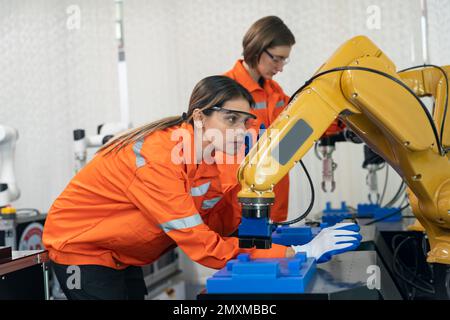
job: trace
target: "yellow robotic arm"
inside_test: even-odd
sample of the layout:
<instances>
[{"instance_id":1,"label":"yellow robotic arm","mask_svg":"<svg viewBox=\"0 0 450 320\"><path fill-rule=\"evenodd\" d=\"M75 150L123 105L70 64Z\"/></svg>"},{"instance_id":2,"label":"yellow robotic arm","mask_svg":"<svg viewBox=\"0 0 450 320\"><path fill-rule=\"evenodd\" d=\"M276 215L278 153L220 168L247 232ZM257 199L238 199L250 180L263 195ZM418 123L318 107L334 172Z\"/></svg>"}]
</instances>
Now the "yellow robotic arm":
<instances>
[{"instance_id":1,"label":"yellow robotic arm","mask_svg":"<svg viewBox=\"0 0 450 320\"><path fill-rule=\"evenodd\" d=\"M442 80L442 70L426 68L398 74L392 61L374 44L365 36L358 36L343 44L317 72L315 76L296 93L290 103L263 135L244 160L238 172L238 177L242 188L238 196L243 208L243 218L255 218L269 216L269 208L274 199L273 187L306 153L322 135L335 119L339 118L372 149L383 158L403 177L409 188L409 197L413 212L424 227L429 237L431 248L427 261L450 264L450 161L444 150L450 143L449 125L443 137L439 135L439 126L435 125L431 116L416 95L433 95L436 99L436 118L443 120L446 85ZM444 67L445 72L449 73L450 67Z\"/></svg>"},{"instance_id":2,"label":"yellow robotic arm","mask_svg":"<svg viewBox=\"0 0 450 320\"><path fill-rule=\"evenodd\" d=\"M445 113L448 101L447 97L448 93L447 88L448 75L450 74L450 66L445 66L441 67L435 66L426 66L418 68L414 67L412 71L408 69L404 72L399 72L399 75L404 83L408 85L414 92L414 93L420 97L430 96L434 98L435 103L434 110L434 117L437 129L438 129L442 136L442 144L446 150L450 147L450 130L445 130L445 125L443 128L442 124L445 123L450 116L450 112Z\"/></svg>"}]
</instances>

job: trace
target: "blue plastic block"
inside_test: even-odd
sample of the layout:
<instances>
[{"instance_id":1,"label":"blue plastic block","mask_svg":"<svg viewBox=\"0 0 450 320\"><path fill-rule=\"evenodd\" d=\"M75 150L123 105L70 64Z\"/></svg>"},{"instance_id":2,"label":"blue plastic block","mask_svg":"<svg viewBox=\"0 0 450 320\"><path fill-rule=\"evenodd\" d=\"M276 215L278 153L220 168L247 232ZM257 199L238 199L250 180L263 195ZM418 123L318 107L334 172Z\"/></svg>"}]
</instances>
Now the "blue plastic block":
<instances>
[{"instance_id":1,"label":"blue plastic block","mask_svg":"<svg viewBox=\"0 0 450 320\"><path fill-rule=\"evenodd\" d=\"M326 207L323 211L322 221L329 224L331 226L344 220L352 217L350 210L347 206L345 201L341 201L341 208L339 209L335 209L331 207L331 203L330 202L326 202Z\"/></svg>"},{"instance_id":2,"label":"blue plastic block","mask_svg":"<svg viewBox=\"0 0 450 320\"><path fill-rule=\"evenodd\" d=\"M331 203L332 202L326 202L326 209L322 212L328 214L349 213L349 210L347 206L345 201L342 201L341 203L341 207L340 209L336 209L332 208Z\"/></svg>"},{"instance_id":3,"label":"blue plastic block","mask_svg":"<svg viewBox=\"0 0 450 320\"><path fill-rule=\"evenodd\" d=\"M375 211L381 207L377 204L358 204L357 207L357 216L360 217L373 217Z\"/></svg>"},{"instance_id":4,"label":"blue plastic block","mask_svg":"<svg viewBox=\"0 0 450 320\"><path fill-rule=\"evenodd\" d=\"M267 218L248 218L242 217L238 230L239 237L245 236L266 237L270 237L272 233L272 227Z\"/></svg>"},{"instance_id":5,"label":"blue plastic block","mask_svg":"<svg viewBox=\"0 0 450 320\"><path fill-rule=\"evenodd\" d=\"M398 211L398 213L390 217L383 220L385 222L394 222L399 221L402 219L402 215L400 211L400 208L396 207L390 207L384 208L382 207L375 210L373 216L374 219L380 219L386 216L387 215L392 214L397 211Z\"/></svg>"},{"instance_id":6,"label":"blue plastic block","mask_svg":"<svg viewBox=\"0 0 450 320\"><path fill-rule=\"evenodd\" d=\"M307 258L306 253L297 253L294 258L266 259L250 259L249 254L240 254L237 259L231 260L227 263L226 267L217 272L211 277L207 279L206 286L206 290L208 294L229 293L303 293L305 289L315 272L316 264L314 258Z\"/></svg>"},{"instance_id":7,"label":"blue plastic block","mask_svg":"<svg viewBox=\"0 0 450 320\"><path fill-rule=\"evenodd\" d=\"M328 225L322 223L320 227L314 227L304 226L298 227L280 226L273 232L272 237L272 243L288 246L295 245L302 245L310 242L320 231L324 227Z\"/></svg>"},{"instance_id":8,"label":"blue plastic block","mask_svg":"<svg viewBox=\"0 0 450 320\"><path fill-rule=\"evenodd\" d=\"M346 214L337 214L335 215L325 215L322 217L322 221L327 223L331 226L341 222L346 219L352 217Z\"/></svg>"}]
</instances>

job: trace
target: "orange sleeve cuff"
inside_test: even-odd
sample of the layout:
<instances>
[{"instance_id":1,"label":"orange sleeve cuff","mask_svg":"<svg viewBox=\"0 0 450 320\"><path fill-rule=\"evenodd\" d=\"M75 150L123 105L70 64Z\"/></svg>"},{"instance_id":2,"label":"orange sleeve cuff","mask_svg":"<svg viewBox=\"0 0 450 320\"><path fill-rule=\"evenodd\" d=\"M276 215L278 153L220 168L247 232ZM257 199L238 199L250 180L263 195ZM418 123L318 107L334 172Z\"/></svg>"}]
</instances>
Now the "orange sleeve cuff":
<instances>
[{"instance_id":1,"label":"orange sleeve cuff","mask_svg":"<svg viewBox=\"0 0 450 320\"><path fill-rule=\"evenodd\" d=\"M254 249L250 252L250 256L252 259L267 258L286 258L286 251L288 247L281 245L276 244L272 244L272 247L269 249Z\"/></svg>"}]
</instances>

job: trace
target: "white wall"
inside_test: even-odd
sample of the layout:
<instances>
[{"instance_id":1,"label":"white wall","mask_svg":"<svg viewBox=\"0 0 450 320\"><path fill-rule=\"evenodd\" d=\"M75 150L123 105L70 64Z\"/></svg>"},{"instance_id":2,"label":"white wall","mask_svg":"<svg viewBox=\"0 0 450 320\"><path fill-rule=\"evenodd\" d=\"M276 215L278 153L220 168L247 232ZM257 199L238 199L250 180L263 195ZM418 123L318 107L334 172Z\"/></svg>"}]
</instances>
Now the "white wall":
<instances>
[{"instance_id":1,"label":"white wall","mask_svg":"<svg viewBox=\"0 0 450 320\"><path fill-rule=\"evenodd\" d=\"M124 5L124 22L125 44L129 74L130 108L132 121L136 124L157 119L163 116L179 114L187 109L189 96L196 82L205 76L222 73L230 69L242 53L241 43L243 35L253 21L267 15L279 15L293 32L297 41L291 55L291 61L282 74L276 77L287 94L292 94L345 40L362 33L373 39L400 68L422 63L420 20L420 0L301 0L297 1L287 0L276 1L268 0L193 0L189 1L125 0ZM315 184L316 202L313 212L317 213L323 208L327 200L333 201L334 205L339 205L342 199L355 206L358 202L367 202L366 173L361 167L363 156L362 145L343 144L339 145L334 157L339 167L336 173L337 189L333 194L326 194L320 191L321 165L311 152L304 158ZM306 178L298 167L291 171L290 218L294 217L308 207L310 194ZM187 277L192 279L205 278L212 271L193 265L185 258L184 270ZM395 172L391 170L386 200L394 193L400 182ZM380 13L380 26L370 24L374 9ZM385 175L380 173L379 180L381 190Z\"/></svg>"},{"instance_id":2,"label":"white wall","mask_svg":"<svg viewBox=\"0 0 450 320\"><path fill-rule=\"evenodd\" d=\"M450 20L449 16L450 10L450 0L427 0L428 30L428 62L437 65L450 65ZM450 113L447 113L446 121L450 121ZM447 129L444 138L448 136ZM449 128L447 123L445 128Z\"/></svg>"},{"instance_id":3,"label":"white wall","mask_svg":"<svg viewBox=\"0 0 450 320\"><path fill-rule=\"evenodd\" d=\"M428 41L429 51L428 53L430 62L437 65L449 65L450 63L450 1L446 0L427 0L428 22Z\"/></svg>"},{"instance_id":4,"label":"white wall","mask_svg":"<svg viewBox=\"0 0 450 320\"><path fill-rule=\"evenodd\" d=\"M16 178L22 194L20 199L13 204L17 207L34 207L46 212L54 199L59 195L73 174L72 129L86 127L88 134L94 134L97 124L119 120L119 106L117 72L117 49L114 30L114 4L112 0L0 0L0 123L18 128L20 137L17 143L16 158ZM75 20L79 11L79 30Z\"/></svg>"}]
</instances>

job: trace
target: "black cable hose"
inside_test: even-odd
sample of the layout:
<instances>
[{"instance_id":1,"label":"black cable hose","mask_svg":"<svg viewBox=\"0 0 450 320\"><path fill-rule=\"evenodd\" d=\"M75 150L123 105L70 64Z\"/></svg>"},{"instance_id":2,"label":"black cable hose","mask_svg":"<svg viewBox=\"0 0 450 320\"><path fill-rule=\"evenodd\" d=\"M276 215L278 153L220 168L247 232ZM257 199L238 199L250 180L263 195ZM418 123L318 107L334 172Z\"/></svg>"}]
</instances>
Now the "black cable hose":
<instances>
[{"instance_id":1,"label":"black cable hose","mask_svg":"<svg viewBox=\"0 0 450 320\"><path fill-rule=\"evenodd\" d=\"M406 191L407 186L404 180L403 179L396 194L393 198L392 201L389 202L389 205L391 205L393 204L400 199L401 195Z\"/></svg>"},{"instance_id":2,"label":"black cable hose","mask_svg":"<svg viewBox=\"0 0 450 320\"><path fill-rule=\"evenodd\" d=\"M379 200L379 203L377 203L381 206L384 199L386 193L388 180L389 176L389 165L386 164L386 171L384 184L382 194Z\"/></svg>"},{"instance_id":3,"label":"black cable hose","mask_svg":"<svg viewBox=\"0 0 450 320\"><path fill-rule=\"evenodd\" d=\"M406 185L403 180L402 181L397 191L393 197L384 207L388 207L395 203L397 201L401 194L404 190L405 185Z\"/></svg>"},{"instance_id":4,"label":"black cable hose","mask_svg":"<svg viewBox=\"0 0 450 320\"><path fill-rule=\"evenodd\" d=\"M415 259L415 266L412 271L406 264L402 262L400 258L396 260L393 260L394 263L398 263L402 273L403 274L405 273L405 269L413 275L413 276L411 280L413 283L415 279L419 277L417 273L419 264L417 251L413 250ZM396 234L391 240L391 247L393 252L395 251L396 247L396 240L401 237L401 238L405 239L406 237L405 236L401 234ZM408 292L408 297L412 300L414 299L416 292L416 288L410 285L411 289L411 292ZM406 289L408 289L407 286Z\"/></svg>"},{"instance_id":5,"label":"black cable hose","mask_svg":"<svg viewBox=\"0 0 450 320\"><path fill-rule=\"evenodd\" d=\"M396 248L395 248L393 256L393 268L394 272L399 278L413 287L424 292L434 295L435 291L433 287L428 283L427 283L422 280L424 285L429 286L428 289L424 286L419 285L416 283L407 278L397 270L397 262L398 264L400 262L399 257L399 252L402 246L406 243L412 239L415 239L412 237L406 237L406 238L402 240ZM405 269L412 273L412 272L406 268Z\"/></svg>"},{"instance_id":6,"label":"black cable hose","mask_svg":"<svg viewBox=\"0 0 450 320\"><path fill-rule=\"evenodd\" d=\"M377 219L375 219L365 224L365 226L371 225L378 222L382 221L391 217L406 209L408 206L409 208L409 204L406 205L391 213L387 215Z\"/></svg>"},{"instance_id":7,"label":"black cable hose","mask_svg":"<svg viewBox=\"0 0 450 320\"><path fill-rule=\"evenodd\" d=\"M327 70L319 73L315 75L311 78L301 87L294 93L289 101L289 104L294 97L312 83L316 79L324 75L335 72L348 71L364 71L377 74L389 79L395 82L401 86L409 92L416 100L422 108L427 118L432 130L436 140L437 146L440 152L440 155L444 156L445 152L441 144L437 130L433 119L428 110L424 104L416 94L405 84L400 80L384 72L374 69L364 67L348 66L343 67L339 67Z\"/></svg>"},{"instance_id":8,"label":"black cable hose","mask_svg":"<svg viewBox=\"0 0 450 320\"><path fill-rule=\"evenodd\" d=\"M447 74L444 69L439 66L431 64L423 64L425 65L420 65L411 67L398 71L398 73L406 72L407 71L421 68L428 67L435 68L441 71L442 75L443 74L446 81L446 98L443 117L441 124L440 140L442 141L444 133L444 127L445 125L448 106L449 90L449 83ZM448 149L444 149L444 153L448 151Z\"/></svg>"},{"instance_id":9,"label":"black cable hose","mask_svg":"<svg viewBox=\"0 0 450 320\"><path fill-rule=\"evenodd\" d=\"M418 273L419 263L417 251L413 250L415 259L415 267L411 268L404 263L400 258L400 256L393 261L394 264L398 264L399 269L400 267L401 274L405 274L405 271L412 275L412 279L409 280L416 284L415 279L419 279L417 280L422 281L419 277ZM401 234L396 234L391 240L391 246L393 253L397 247L396 243L398 238L402 238L403 240L408 237ZM405 285L408 295L408 299L413 300L415 296L416 292L416 288L410 285L408 286L412 289L408 290L407 282ZM426 288L429 283L422 282Z\"/></svg>"},{"instance_id":10,"label":"black cable hose","mask_svg":"<svg viewBox=\"0 0 450 320\"><path fill-rule=\"evenodd\" d=\"M289 221L272 223L277 226L290 225L299 222L306 218L311 211L313 207L315 199L315 192L313 183L308 171L305 166L302 160L299 161L307 177L308 181L310 185L311 193L311 198L309 206L303 214L297 218Z\"/></svg>"}]
</instances>

